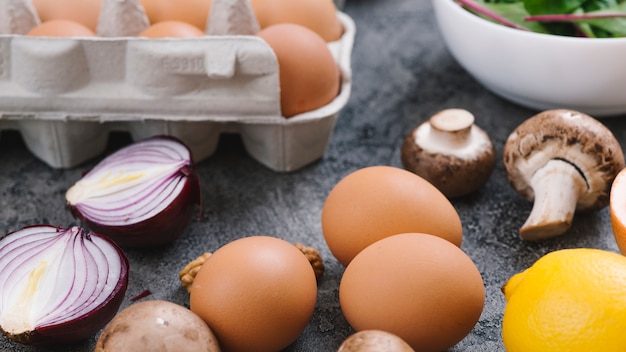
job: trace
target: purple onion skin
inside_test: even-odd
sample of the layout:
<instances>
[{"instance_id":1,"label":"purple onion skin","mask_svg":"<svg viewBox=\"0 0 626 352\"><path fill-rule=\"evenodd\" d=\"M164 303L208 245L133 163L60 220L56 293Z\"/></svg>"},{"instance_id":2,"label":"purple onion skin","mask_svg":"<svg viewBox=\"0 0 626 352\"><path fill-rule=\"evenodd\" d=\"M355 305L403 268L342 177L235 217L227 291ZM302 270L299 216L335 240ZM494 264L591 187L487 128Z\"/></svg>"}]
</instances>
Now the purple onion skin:
<instances>
[{"instance_id":1,"label":"purple onion skin","mask_svg":"<svg viewBox=\"0 0 626 352\"><path fill-rule=\"evenodd\" d=\"M179 171L187 176L186 184L178 197L167 207L156 216L138 223L131 224L126 226L113 226L97 223L85 217L73 206L68 204L71 214L94 232L107 236L115 241L120 246L127 248L142 248L164 246L174 241L180 237L191 220L196 204L201 205L201 195L200 182L192 162L191 164ZM174 137L168 136L155 136L150 139L167 139L174 140L184 145L181 141Z\"/></svg>"},{"instance_id":2,"label":"purple onion skin","mask_svg":"<svg viewBox=\"0 0 626 352\"><path fill-rule=\"evenodd\" d=\"M115 226L103 225L92 221L86 218L71 205L69 207L73 215L80 220L83 224L94 232L107 236L117 243L119 246L127 248L138 248L162 246L172 242L181 236L191 219L194 212L195 205L200 203L200 195L199 180L194 171L191 171L186 184L181 193L172 203L156 216L138 223L132 224L125 226Z\"/></svg>"},{"instance_id":3,"label":"purple onion skin","mask_svg":"<svg viewBox=\"0 0 626 352\"><path fill-rule=\"evenodd\" d=\"M2 331L9 339L23 344L37 346L41 347L46 346L65 345L83 341L94 335L101 329L109 323L118 312L126 293L128 282L129 264L128 259L120 247L112 241L104 236L92 232L91 236L101 237L111 243L122 259L121 268L120 279L109 297L91 312L77 318L71 321L55 325L39 328L20 334L12 334ZM45 224L33 225L28 227L41 226L50 226L56 228L56 226Z\"/></svg>"}]
</instances>

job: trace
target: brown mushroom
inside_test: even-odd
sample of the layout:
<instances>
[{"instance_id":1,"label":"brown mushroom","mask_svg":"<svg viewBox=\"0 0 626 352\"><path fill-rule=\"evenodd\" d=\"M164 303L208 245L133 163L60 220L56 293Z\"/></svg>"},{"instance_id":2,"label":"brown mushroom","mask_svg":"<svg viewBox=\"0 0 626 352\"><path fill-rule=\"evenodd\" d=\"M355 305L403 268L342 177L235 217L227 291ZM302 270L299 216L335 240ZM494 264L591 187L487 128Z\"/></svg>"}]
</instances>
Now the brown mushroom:
<instances>
[{"instance_id":1,"label":"brown mushroom","mask_svg":"<svg viewBox=\"0 0 626 352\"><path fill-rule=\"evenodd\" d=\"M185 307L165 300L151 300L133 304L120 311L102 331L95 345L94 352L134 351L189 352L201 351L206 352L220 352L220 347L217 338L211 329L202 319Z\"/></svg>"},{"instance_id":2,"label":"brown mushroom","mask_svg":"<svg viewBox=\"0 0 626 352\"><path fill-rule=\"evenodd\" d=\"M401 160L404 168L426 179L436 187L445 195L450 198L463 196L472 193L484 185L492 173L495 162L495 154L493 145L487 133L474 124L474 115L469 111L462 109L446 109L435 114L427 121L419 125L405 138L401 152Z\"/></svg>"},{"instance_id":3,"label":"brown mushroom","mask_svg":"<svg viewBox=\"0 0 626 352\"><path fill-rule=\"evenodd\" d=\"M337 352L377 352L381 351L392 352L413 352L414 350L401 338L394 334L380 330L362 330L351 335L342 343Z\"/></svg>"},{"instance_id":4,"label":"brown mushroom","mask_svg":"<svg viewBox=\"0 0 626 352\"><path fill-rule=\"evenodd\" d=\"M608 205L611 183L618 173L624 166L624 156L621 146L609 129L597 120L581 112L562 109L555 109L541 112L525 121L510 134L504 146L503 158L509 181L515 190L526 199L534 203L528 218L520 230L520 236L527 240L540 240L563 234L569 229L576 212L588 212L600 209Z\"/></svg>"}]
</instances>

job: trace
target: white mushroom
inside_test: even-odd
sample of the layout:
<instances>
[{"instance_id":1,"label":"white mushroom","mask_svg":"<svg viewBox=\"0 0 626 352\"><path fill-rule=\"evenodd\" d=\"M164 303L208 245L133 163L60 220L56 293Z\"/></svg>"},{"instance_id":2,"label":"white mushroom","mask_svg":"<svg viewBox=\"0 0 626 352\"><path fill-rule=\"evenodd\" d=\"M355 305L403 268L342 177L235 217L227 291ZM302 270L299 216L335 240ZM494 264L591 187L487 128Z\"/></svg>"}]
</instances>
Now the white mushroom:
<instances>
[{"instance_id":1,"label":"white mushroom","mask_svg":"<svg viewBox=\"0 0 626 352\"><path fill-rule=\"evenodd\" d=\"M530 215L520 230L520 236L527 240L540 240L563 234L570 228L575 212L586 212L597 210L608 205L611 184L616 175L624 166L624 156L621 146L609 129L597 120L581 112L561 109L543 111L530 118L517 127L508 138L504 147L503 158L509 181L516 191L525 198L534 202Z\"/></svg>"},{"instance_id":2,"label":"white mushroom","mask_svg":"<svg viewBox=\"0 0 626 352\"><path fill-rule=\"evenodd\" d=\"M351 335L342 343L337 352L378 352L382 351L391 352L414 352L414 349L409 346L408 343L396 335L382 330L362 330Z\"/></svg>"},{"instance_id":3,"label":"white mushroom","mask_svg":"<svg viewBox=\"0 0 626 352\"><path fill-rule=\"evenodd\" d=\"M401 158L404 168L426 179L441 191L446 196L452 198L466 195L473 192L484 185L492 173L495 162L495 152L490 138L486 132L474 124L474 115L465 109L446 109L435 114L427 121L419 125L405 138L401 152Z\"/></svg>"},{"instance_id":4,"label":"white mushroom","mask_svg":"<svg viewBox=\"0 0 626 352\"><path fill-rule=\"evenodd\" d=\"M199 317L188 309L175 303L163 300L149 300L130 305L119 312L115 316L102 331L96 342L94 352L116 352L120 351L149 352L221 352L219 342L210 327Z\"/></svg>"}]
</instances>

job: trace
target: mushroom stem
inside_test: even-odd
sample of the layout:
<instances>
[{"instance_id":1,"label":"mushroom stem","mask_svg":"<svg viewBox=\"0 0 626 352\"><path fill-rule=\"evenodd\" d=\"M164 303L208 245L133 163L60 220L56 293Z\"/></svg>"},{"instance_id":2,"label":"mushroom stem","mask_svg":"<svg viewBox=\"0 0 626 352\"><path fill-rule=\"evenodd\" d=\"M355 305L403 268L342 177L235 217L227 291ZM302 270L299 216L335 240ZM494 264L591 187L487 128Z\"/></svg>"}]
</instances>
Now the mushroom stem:
<instances>
[{"instance_id":1,"label":"mushroom stem","mask_svg":"<svg viewBox=\"0 0 626 352\"><path fill-rule=\"evenodd\" d=\"M486 132L474 124L474 115L469 111L462 109L445 109L431 116L429 120L418 125L404 140L401 151L401 161L404 168L426 179L436 187L447 197L451 198L463 196L475 191L485 184L493 170L495 162L495 152L492 141Z\"/></svg>"},{"instance_id":2,"label":"mushroom stem","mask_svg":"<svg viewBox=\"0 0 626 352\"><path fill-rule=\"evenodd\" d=\"M534 192L534 203L530 215L520 230L520 235L523 239L533 241L545 239L565 233L571 225L576 208L578 199L587 189L586 180L575 166L561 159L551 159L547 164L534 173L530 181L530 185Z\"/></svg>"},{"instance_id":3,"label":"mushroom stem","mask_svg":"<svg viewBox=\"0 0 626 352\"><path fill-rule=\"evenodd\" d=\"M468 111L461 109L446 109L434 115L429 119L430 129L426 142L452 149L457 148L461 148L471 142L471 134L474 123L474 116Z\"/></svg>"}]
</instances>

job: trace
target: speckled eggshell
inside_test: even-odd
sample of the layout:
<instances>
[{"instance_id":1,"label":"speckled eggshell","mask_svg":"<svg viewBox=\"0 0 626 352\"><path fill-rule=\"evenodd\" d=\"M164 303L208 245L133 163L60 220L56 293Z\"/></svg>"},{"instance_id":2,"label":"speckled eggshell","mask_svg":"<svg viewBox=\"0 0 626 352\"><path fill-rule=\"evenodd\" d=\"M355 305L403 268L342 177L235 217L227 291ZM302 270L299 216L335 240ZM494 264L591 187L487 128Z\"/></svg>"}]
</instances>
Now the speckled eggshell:
<instances>
[{"instance_id":1,"label":"speckled eggshell","mask_svg":"<svg viewBox=\"0 0 626 352\"><path fill-rule=\"evenodd\" d=\"M303 253L293 245L281 239L268 236L252 236L233 241L216 250L205 262L193 282L190 293L190 308L208 324L217 337L223 350L228 351L239 351L274 352L284 349L299 337L311 319L316 302L317 284L313 269Z\"/></svg>"},{"instance_id":2,"label":"speckled eggshell","mask_svg":"<svg viewBox=\"0 0 626 352\"><path fill-rule=\"evenodd\" d=\"M338 182L328 195L322 210L322 227L325 240L334 256L345 266L363 249L374 242L392 235L410 232L424 232L441 237L460 247L462 240L462 225L459 215L448 199L435 187L423 178L406 170L389 166L371 166L354 171Z\"/></svg>"},{"instance_id":3,"label":"speckled eggshell","mask_svg":"<svg viewBox=\"0 0 626 352\"><path fill-rule=\"evenodd\" d=\"M417 233L395 235L381 240L367 247L355 257L347 267L340 282L339 295L340 305L345 318L356 331L369 330L383 330L396 335L406 341L415 351L430 352L441 352L455 345L468 335L478 321L484 307L485 291L481 275L470 257L453 244L436 236Z\"/></svg>"}]
</instances>

